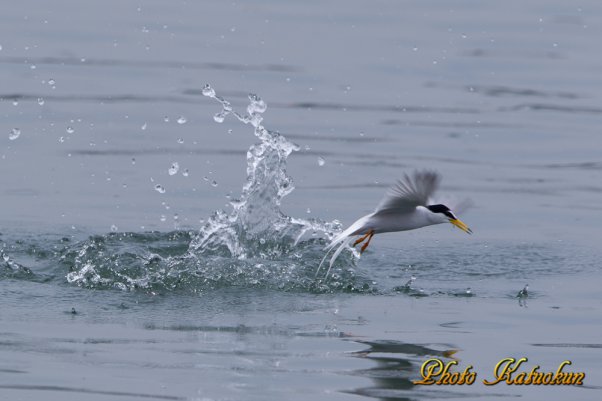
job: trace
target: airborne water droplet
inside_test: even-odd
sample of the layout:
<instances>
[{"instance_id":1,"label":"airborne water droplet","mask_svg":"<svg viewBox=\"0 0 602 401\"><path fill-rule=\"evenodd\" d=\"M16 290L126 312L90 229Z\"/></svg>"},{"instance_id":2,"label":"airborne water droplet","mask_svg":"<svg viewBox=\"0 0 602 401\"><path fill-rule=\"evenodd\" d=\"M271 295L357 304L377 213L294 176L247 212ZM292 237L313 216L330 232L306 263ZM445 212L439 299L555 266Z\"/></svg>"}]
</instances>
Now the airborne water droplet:
<instances>
[{"instance_id":1,"label":"airborne water droplet","mask_svg":"<svg viewBox=\"0 0 602 401\"><path fill-rule=\"evenodd\" d=\"M75 132L74 128L73 128L70 126L66 128L66 132L69 134L73 134Z\"/></svg>"},{"instance_id":2,"label":"airborne water droplet","mask_svg":"<svg viewBox=\"0 0 602 401\"><path fill-rule=\"evenodd\" d=\"M141 126L141 130L146 130L147 128L147 124L146 122Z\"/></svg>"},{"instance_id":3,"label":"airborne water droplet","mask_svg":"<svg viewBox=\"0 0 602 401\"><path fill-rule=\"evenodd\" d=\"M39 97L37 100L37 101L40 106L44 105L45 101L42 97Z\"/></svg>"},{"instance_id":4,"label":"airborne water droplet","mask_svg":"<svg viewBox=\"0 0 602 401\"><path fill-rule=\"evenodd\" d=\"M21 131L19 128L14 128L11 131L10 135L9 133L9 140L15 140L20 137Z\"/></svg>"},{"instance_id":5,"label":"airborne water droplet","mask_svg":"<svg viewBox=\"0 0 602 401\"><path fill-rule=\"evenodd\" d=\"M266 111L267 107L266 103L258 96L255 94L249 94L248 97L250 101L250 103L248 107L247 108L248 113L251 115L255 113L263 113Z\"/></svg>"},{"instance_id":6,"label":"airborne water droplet","mask_svg":"<svg viewBox=\"0 0 602 401\"><path fill-rule=\"evenodd\" d=\"M202 94L205 96L209 97L213 97L215 96L215 92L213 88L208 84L207 84L203 87L202 92Z\"/></svg>"},{"instance_id":7,"label":"airborne water droplet","mask_svg":"<svg viewBox=\"0 0 602 401\"><path fill-rule=\"evenodd\" d=\"M190 170L186 169L182 172L182 174L184 177L188 177L189 175L189 171Z\"/></svg>"},{"instance_id":8,"label":"airborne water droplet","mask_svg":"<svg viewBox=\"0 0 602 401\"><path fill-rule=\"evenodd\" d=\"M177 162L173 162L171 166L168 170L169 175L172 176L178 173L179 169L179 163Z\"/></svg>"},{"instance_id":9,"label":"airborne water droplet","mask_svg":"<svg viewBox=\"0 0 602 401\"><path fill-rule=\"evenodd\" d=\"M187 120L184 116L180 116L177 120L177 123L181 125L186 123L187 121Z\"/></svg>"},{"instance_id":10,"label":"airborne water droplet","mask_svg":"<svg viewBox=\"0 0 602 401\"><path fill-rule=\"evenodd\" d=\"M136 159L134 158L131 159L131 164L134 165L136 164Z\"/></svg>"},{"instance_id":11,"label":"airborne water droplet","mask_svg":"<svg viewBox=\"0 0 602 401\"><path fill-rule=\"evenodd\" d=\"M167 116L166 115L163 119L164 122L168 123L169 121L169 117Z\"/></svg>"},{"instance_id":12,"label":"airborne water droplet","mask_svg":"<svg viewBox=\"0 0 602 401\"><path fill-rule=\"evenodd\" d=\"M211 183L211 184L213 187L217 187L218 185L217 181L213 180Z\"/></svg>"},{"instance_id":13,"label":"airborne water droplet","mask_svg":"<svg viewBox=\"0 0 602 401\"><path fill-rule=\"evenodd\" d=\"M184 139L182 138L178 138L177 143L182 144L184 143Z\"/></svg>"},{"instance_id":14,"label":"airborne water droplet","mask_svg":"<svg viewBox=\"0 0 602 401\"><path fill-rule=\"evenodd\" d=\"M167 221L166 220L166 216L165 215L161 215L160 217L160 221L163 222Z\"/></svg>"},{"instance_id":15,"label":"airborne water droplet","mask_svg":"<svg viewBox=\"0 0 602 401\"><path fill-rule=\"evenodd\" d=\"M114 224L110 227L111 232L116 232L118 231L118 227Z\"/></svg>"},{"instance_id":16,"label":"airborne water droplet","mask_svg":"<svg viewBox=\"0 0 602 401\"><path fill-rule=\"evenodd\" d=\"M223 112L219 112L215 114L214 117L213 116L215 122L219 123L223 123L223 122L225 118L225 114Z\"/></svg>"},{"instance_id":17,"label":"airborne water droplet","mask_svg":"<svg viewBox=\"0 0 602 401\"><path fill-rule=\"evenodd\" d=\"M325 159L322 157L318 157L318 165L320 166L324 166L325 164Z\"/></svg>"},{"instance_id":18,"label":"airborne water droplet","mask_svg":"<svg viewBox=\"0 0 602 401\"><path fill-rule=\"evenodd\" d=\"M57 140L61 143L64 143L65 142L65 138L62 136Z\"/></svg>"},{"instance_id":19,"label":"airborne water droplet","mask_svg":"<svg viewBox=\"0 0 602 401\"><path fill-rule=\"evenodd\" d=\"M154 188L155 188L156 191L162 194L166 192L165 188L161 185L160 184L156 184Z\"/></svg>"},{"instance_id":20,"label":"airborne water droplet","mask_svg":"<svg viewBox=\"0 0 602 401\"><path fill-rule=\"evenodd\" d=\"M52 86L53 85L55 85L56 81L53 79L49 79L47 83Z\"/></svg>"}]
</instances>

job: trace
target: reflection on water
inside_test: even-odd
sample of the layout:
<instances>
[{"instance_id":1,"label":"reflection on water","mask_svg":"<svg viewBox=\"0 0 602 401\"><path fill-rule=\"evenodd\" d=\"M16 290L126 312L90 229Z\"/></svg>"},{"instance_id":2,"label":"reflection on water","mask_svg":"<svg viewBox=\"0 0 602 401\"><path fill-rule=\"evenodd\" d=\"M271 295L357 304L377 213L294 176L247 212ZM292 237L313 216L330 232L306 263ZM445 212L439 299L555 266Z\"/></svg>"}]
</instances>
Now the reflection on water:
<instances>
[{"instance_id":1,"label":"reflection on water","mask_svg":"<svg viewBox=\"0 0 602 401\"><path fill-rule=\"evenodd\" d=\"M376 365L372 368L353 371L352 374L368 378L373 382L373 386L354 389L349 393L376 398L383 401L408 401L420 399L472 398L505 396L501 394L478 394L472 393L464 394L451 387L414 386L413 381L420 379L420 368L426 359L433 358L440 358L445 364L458 351L453 349L439 350L423 345L406 343L388 340L390 341L357 341L369 347L364 350L351 354L355 357L368 359Z\"/></svg>"}]
</instances>

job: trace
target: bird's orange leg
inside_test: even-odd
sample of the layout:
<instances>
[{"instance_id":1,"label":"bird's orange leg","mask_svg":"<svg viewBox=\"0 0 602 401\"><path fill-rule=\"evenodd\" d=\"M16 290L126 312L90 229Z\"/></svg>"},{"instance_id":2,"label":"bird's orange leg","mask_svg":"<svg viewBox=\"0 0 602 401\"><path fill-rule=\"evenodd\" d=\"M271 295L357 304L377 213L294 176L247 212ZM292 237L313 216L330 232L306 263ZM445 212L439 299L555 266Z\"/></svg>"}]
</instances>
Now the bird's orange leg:
<instances>
[{"instance_id":1,"label":"bird's orange leg","mask_svg":"<svg viewBox=\"0 0 602 401\"><path fill-rule=\"evenodd\" d=\"M370 230L368 234L368 239L365 244L361 247L360 253L363 253L365 250L369 245L371 240L374 235L374 230Z\"/></svg>"},{"instance_id":2,"label":"bird's orange leg","mask_svg":"<svg viewBox=\"0 0 602 401\"><path fill-rule=\"evenodd\" d=\"M353 247L354 247L364 241L370 234L372 230L369 230L366 234L359 238L354 242Z\"/></svg>"}]
</instances>

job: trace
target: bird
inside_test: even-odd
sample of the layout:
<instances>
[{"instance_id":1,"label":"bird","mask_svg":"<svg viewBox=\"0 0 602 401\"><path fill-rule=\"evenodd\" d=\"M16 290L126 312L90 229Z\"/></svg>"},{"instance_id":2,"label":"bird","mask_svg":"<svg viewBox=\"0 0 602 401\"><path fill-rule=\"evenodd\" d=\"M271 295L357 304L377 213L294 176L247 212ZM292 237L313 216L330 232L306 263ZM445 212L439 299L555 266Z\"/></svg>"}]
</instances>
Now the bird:
<instances>
[{"instance_id":1,"label":"bird","mask_svg":"<svg viewBox=\"0 0 602 401\"><path fill-rule=\"evenodd\" d=\"M374 235L390 232L406 231L443 223L450 223L468 234L472 234L472 230L454 214L460 213L473 204L467 199L457 202L450 198L446 201L434 197L441 180L441 175L433 170L416 170L411 174L405 173L386 193L374 212L358 219L346 229L332 239L325 249L326 253L320 264L316 273L316 278L321 267L330 252L337 247L330 260L326 278L340 253L353 241L353 248L361 243L360 255L368 248ZM355 235L360 237L354 241Z\"/></svg>"},{"instance_id":2,"label":"bird","mask_svg":"<svg viewBox=\"0 0 602 401\"><path fill-rule=\"evenodd\" d=\"M528 296L528 292L529 286L530 285L526 284L523 289L519 291L516 297L521 298L527 298Z\"/></svg>"}]
</instances>

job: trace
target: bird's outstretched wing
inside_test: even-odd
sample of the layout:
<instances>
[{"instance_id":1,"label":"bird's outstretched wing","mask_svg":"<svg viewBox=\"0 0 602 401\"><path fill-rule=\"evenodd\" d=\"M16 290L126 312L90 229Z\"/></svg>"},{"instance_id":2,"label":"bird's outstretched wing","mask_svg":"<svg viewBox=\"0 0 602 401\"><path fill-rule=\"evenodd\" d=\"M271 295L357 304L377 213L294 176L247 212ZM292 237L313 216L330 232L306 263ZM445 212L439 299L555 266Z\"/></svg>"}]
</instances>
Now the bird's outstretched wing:
<instances>
[{"instance_id":1,"label":"bird's outstretched wing","mask_svg":"<svg viewBox=\"0 0 602 401\"><path fill-rule=\"evenodd\" d=\"M438 188L441 177L436 171L424 170L422 171L415 171L412 175L404 174L403 178L397 181L388 191L376 209L374 213L381 213L389 210L394 209L398 212L405 210L409 212L414 210L418 206L426 206L434 193Z\"/></svg>"}]
</instances>

